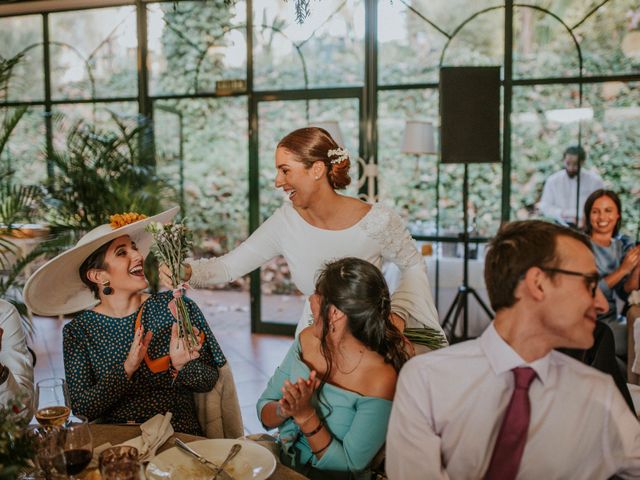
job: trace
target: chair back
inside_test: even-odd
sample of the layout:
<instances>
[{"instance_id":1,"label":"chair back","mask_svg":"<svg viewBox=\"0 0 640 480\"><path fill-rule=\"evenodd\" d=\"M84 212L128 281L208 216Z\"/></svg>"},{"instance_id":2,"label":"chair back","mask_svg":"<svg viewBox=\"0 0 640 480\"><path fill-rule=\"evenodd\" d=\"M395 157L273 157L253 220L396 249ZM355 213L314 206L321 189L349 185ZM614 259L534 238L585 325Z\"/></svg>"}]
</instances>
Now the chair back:
<instances>
[{"instance_id":1,"label":"chair back","mask_svg":"<svg viewBox=\"0 0 640 480\"><path fill-rule=\"evenodd\" d=\"M228 362L223 366L219 368L219 377L213 389L209 392L194 394L197 416L206 438L237 438L244 435L244 430L240 407L232 372Z\"/></svg>"}]
</instances>

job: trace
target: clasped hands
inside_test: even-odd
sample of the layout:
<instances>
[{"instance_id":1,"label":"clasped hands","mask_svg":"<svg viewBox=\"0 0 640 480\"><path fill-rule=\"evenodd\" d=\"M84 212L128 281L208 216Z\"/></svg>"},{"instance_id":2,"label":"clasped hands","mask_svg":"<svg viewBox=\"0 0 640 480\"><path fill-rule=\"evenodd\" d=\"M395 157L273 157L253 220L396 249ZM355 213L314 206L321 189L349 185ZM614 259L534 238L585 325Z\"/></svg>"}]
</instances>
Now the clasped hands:
<instances>
[{"instance_id":1,"label":"clasped hands","mask_svg":"<svg viewBox=\"0 0 640 480\"><path fill-rule=\"evenodd\" d=\"M141 325L136 331L127 357L124 363L124 367L126 375L130 379L140 366L146 354L153 335L151 331L144 332L144 328ZM171 360L171 364L176 371L180 371L189 361L199 358L199 352L202 346L199 343L191 352L185 343L184 338L179 338L177 323L174 322L172 326L170 345L169 352ZM197 338L199 334L199 330L195 327L193 327L194 334Z\"/></svg>"},{"instance_id":2,"label":"clasped hands","mask_svg":"<svg viewBox=\"0 0 640 480\"><path fill-rule=\"evenodd\" d=\"M315 410L311 403L311 397L320 384L320 380L317 377L317 372L312 370L308 379L299 378L294 384L286 379L281 389L283 394L282 398L278 401L279 409L282 417L293 417L294 421L300 426L314 414Z\"/></svg>"},{"instance_id":3,"label":"clasped hands","mask_svg":"<svg viewBox=\"0 0 640 480\"><path fill-rule=\"evenodd\" d=\"M626 275L630 275L636 270L640 268L640 245L636 245L629 250L623 259L621 266Z\"/></svg>"}]
</instances>

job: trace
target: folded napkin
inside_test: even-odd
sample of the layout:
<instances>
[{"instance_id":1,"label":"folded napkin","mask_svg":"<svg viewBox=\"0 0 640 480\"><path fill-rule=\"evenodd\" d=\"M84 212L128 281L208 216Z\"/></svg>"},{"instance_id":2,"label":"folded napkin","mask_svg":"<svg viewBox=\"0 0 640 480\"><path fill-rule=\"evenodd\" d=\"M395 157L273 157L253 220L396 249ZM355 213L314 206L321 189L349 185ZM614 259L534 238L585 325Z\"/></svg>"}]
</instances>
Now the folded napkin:
<instances>
[{"instance_id":1,"label":"folded napkin","mask_svg":"<svg viewBox=\"0 0 640 480\"><path fill-rule=\"evenodd\" d=\"M167 412L166 415L158 414L139 426L143 435L134 438L123 443L122 445L126 445L133 446L138 449L140 462L147 462L155 456L157 449L161 446L174 434L174 430L170 423L172 416L172 412Z\"/></svg>"}]
</instances>

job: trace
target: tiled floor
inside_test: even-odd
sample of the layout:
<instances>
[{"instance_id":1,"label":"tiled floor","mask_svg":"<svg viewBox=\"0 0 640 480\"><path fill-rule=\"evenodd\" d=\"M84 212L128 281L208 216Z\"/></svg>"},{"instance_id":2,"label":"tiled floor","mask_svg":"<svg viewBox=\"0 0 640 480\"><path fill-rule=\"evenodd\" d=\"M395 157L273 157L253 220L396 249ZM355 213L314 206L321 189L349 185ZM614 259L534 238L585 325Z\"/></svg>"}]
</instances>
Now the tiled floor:
<instances>
[{"instance_id":1,"label":"tiled floor","mask_svg":"<svg viewBox=\"0 0 640 480\"><path fill-rule=\"evenodd\" d=\"M248 293L199 290L191 290L190 295L198 304L203 311L231 366L236 383L245 429L249 434L263 431L255 413L255 405L268 380L286 353L292 342L291 338L287 337L250 333L249 298ZM62 328L69 319L61 320L52 318L34 317L35 334L30 344L38 356L35 371L35 381L49 377L64 377L62 346ZM272 300L269 308L291 318L298 316L302 308L303 299L299 297L282 297Z\"/></svg>"}]
</instances>

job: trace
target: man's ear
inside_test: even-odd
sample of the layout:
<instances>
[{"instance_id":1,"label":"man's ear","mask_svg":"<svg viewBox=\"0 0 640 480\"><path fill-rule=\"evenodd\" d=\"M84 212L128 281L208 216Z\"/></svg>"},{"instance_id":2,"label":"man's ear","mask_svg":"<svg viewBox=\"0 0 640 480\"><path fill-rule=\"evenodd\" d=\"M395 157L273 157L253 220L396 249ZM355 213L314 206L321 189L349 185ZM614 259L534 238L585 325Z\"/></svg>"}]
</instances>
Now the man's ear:
<instances>
[{"instance_id":1,"label":"man's ear","mask_svg":"<svg viewBox=\"0 0 640 480\"><path fill-rule=\"evenodd\" d=\"M535 300L540 301L544 299L545 295L546 281L548 278L546 274L538 267L532 267L527 270L521 283L523 288L529 296Z\"/></svg>"}]
</instances>

